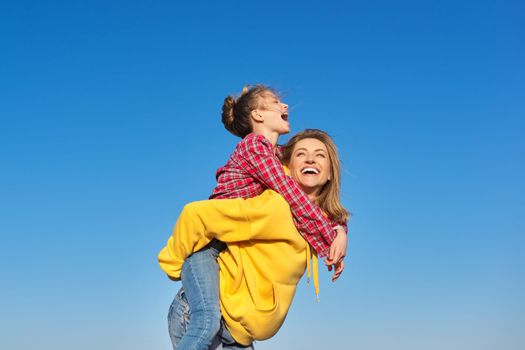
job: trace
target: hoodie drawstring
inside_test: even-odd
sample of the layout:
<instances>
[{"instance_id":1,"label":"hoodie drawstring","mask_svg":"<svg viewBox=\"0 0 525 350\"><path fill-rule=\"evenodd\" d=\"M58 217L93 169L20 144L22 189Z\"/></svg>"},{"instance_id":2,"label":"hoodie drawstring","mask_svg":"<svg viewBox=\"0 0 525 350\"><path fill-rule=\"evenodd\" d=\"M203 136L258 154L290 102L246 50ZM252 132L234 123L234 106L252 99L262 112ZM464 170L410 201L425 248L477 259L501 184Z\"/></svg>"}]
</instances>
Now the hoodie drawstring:
<instances>
[{"instance_id":1,"label":"hoodie drawstring","mask_svg":"<svg viewBox=\"0 0 525 350\"><path fill-rule=\"evenodd\" d=\"M318 302L320 301L319 296L319 287L318 264L318 258L316 253L313 253L309 244L306 244L307 248L306 249L306 256L307 274L307 278L306 283L309 284L309 282L313 269L313 279L314 287L316 295L316 299ZM313 262L313 267L312 265Z\"/></svg>"}]
</instances>

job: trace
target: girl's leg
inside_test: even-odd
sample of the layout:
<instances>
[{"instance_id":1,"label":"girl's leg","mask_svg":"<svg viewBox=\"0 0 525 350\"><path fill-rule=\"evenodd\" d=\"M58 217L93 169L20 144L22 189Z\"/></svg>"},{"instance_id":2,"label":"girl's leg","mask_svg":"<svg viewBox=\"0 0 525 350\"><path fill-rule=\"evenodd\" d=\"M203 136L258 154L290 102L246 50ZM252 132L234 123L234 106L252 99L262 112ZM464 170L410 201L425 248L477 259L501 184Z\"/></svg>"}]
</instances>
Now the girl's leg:
<instances>
[{"instance_id":1,"label":"girl's leg","mask_svg":"<svg viewBox=\"0 0 525 350\"><path fill-rule=\"evenodd\" d=\"M190 320L191 311L183 288L182 286L174 299L170 307L168 315L168 323L169 333L172 343L173 348L174 350L187 330ZM221 339L219 336L215 336L211 346L208 350L223 350Z\"/></svg>"},{"instance_id":2,"label":"girl's leg","mask_svg":"<svg viewBox=\"0 0 525 350\"><path fill-rule=\"evenodd\" d=\"M248 346L244 346L237 343L229 344L223 343L222 348L224 350L253 350L255 349L253 345L254 344L252 344Z\"/></svg>"},{"instance_id":3,"label":"girl's leg","mask_svg":"<svg viewBox=\"0 0 525 350\"><path fill-rule=\"evenodd\" d=\"M180 339L176 347L177 350L208 350L220 327L220 321L221 317L219 301L219 268L217 262L218 253L225 247L223 243L214 239L209 245L187 258L183 264L181 278L190 311L190 321L187 327L186 332Z\"/></svg>"},{"instance_id":4,"label":"girl's leg","mask_svg":"<svg viewBox=\"0 0 525 350\"><path fill-rule=\"evenodd\" d=\"M223 320L221 320L221 327L218 333L217 337L221 340L222 344L222 349L225 350L254 350L254 348L253 344L246 346L240 344L235 341L226 327Z\"/></svg>"},{"instance_id":5,"label":"girl's leg","mask_svg":"<svg viewBox=\"0 0 525 350\"><path fill-rule=\"evenodd\" d=\"M172 341L173 349L175 349L180 340L186 332L188 325L190 321L190 310L189 305L186 299L183 288L181 288L174 298L172 303L169 309L168 316L168 325L169 335Z\"/></svg>"}]
</instances>

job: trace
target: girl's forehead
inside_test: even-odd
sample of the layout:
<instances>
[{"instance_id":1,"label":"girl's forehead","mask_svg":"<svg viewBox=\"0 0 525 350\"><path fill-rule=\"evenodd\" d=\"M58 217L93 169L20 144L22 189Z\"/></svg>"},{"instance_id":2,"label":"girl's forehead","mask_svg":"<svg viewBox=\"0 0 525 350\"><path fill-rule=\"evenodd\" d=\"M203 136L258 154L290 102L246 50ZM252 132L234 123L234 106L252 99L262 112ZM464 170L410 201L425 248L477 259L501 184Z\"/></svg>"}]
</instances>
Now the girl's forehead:
<instances>
[{"instance_id":1,"label":"girl's forehead","mask_svg":"<svg viewBox=\"0 0 525 350\"><path fill-rule=\"evenodd\" d=\"M279 96L278 96L274 93L271 91L268 90L263 92L259 95L262 97L265 98L274 98L279 99Z\"/></svg>"}]
</instances>

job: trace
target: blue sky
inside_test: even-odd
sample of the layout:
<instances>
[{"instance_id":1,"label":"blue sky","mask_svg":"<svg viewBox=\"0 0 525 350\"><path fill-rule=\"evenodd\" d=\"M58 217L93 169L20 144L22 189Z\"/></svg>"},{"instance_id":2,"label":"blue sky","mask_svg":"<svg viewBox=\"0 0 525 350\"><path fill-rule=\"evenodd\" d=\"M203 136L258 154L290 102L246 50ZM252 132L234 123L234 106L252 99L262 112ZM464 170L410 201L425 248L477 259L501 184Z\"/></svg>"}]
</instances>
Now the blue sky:
<instances>
[{"instance_id":1,"label":"blue sky","mask_svg":"<svg viewBox=\"0 0 525 350\"><path fill-rule=\"evenodd\" d=\"M285 325L274 339L256 344L257 349L308 349L331 348L366 350L473 349L521 349L525 341L522 331L525 324L524 236L525 120L525 7L520 1L403 1L397 1L183 2L161 1L29 1L3 2L0 6L0 115L2 122L0 145L1 274L3 281L0 326L5 332L0 342L2 349L170 349L165 319L168 306L179 285L168 280L156 265L156 255L166 241L183 203L208 197L215 183L214 170L225 162L238 139L227 133L220 122L220 108L225 95L239 92L244 84L262 82L277 88L291 107L292 133L310 126L328 131L338 144L343 165L343 202L355 214L350 224L349 260L342 279L333 285L327 272L321 275L321 302L316 304L312 287L301 284Z\"/></svg>"}]
</instances>

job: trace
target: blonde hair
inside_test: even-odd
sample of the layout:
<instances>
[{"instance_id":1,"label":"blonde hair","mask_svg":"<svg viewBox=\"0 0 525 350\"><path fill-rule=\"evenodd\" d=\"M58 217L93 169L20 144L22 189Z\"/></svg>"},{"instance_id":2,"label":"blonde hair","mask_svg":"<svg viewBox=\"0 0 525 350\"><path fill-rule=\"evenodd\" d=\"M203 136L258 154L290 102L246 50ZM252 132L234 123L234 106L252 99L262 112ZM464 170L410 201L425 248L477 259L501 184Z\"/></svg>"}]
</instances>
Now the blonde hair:
<instances>
[{"instance_id":1,"label":"blonde hair","mask_svg":"<svg viewBox=\"0 0 525 350\"><path fill-rule=\"evenodd\" d=\"M333 220L342 224L349 220L351 214L342 206L340 199L340 176L341 178L340 164L337 149L334 142L326 132L316 129L307 129L293 136L283 148L283 163L288 166L290 162L292 154L296 144L303 139L316 139L320 141L326 146L330 162L330 173L331 179L323 187L320 193L315 200L316 204Z\"/></svg>"},{"instance_id":2,"label":"blonde hair","mask_svg":"<svg viewBox=\"0 0 525 350\"><path fill-rule=\"evenodd\" d=\"M259 107L259 97L266 93L277 95L276 91L269 87L261 84L259 84L252 87L246 85L241 92L240 96L236 97L231 95L225 98L222 108L222 121L226 129L236 136L243 138L254 130L251 120L251 112Z\"/></svg>"}]
</instances>

